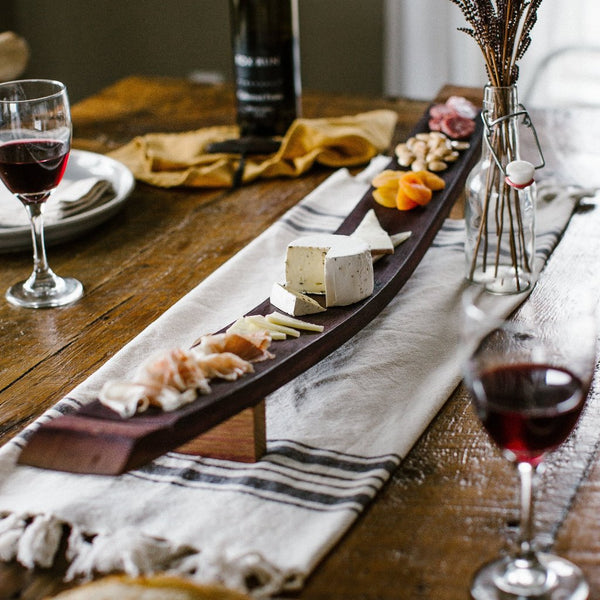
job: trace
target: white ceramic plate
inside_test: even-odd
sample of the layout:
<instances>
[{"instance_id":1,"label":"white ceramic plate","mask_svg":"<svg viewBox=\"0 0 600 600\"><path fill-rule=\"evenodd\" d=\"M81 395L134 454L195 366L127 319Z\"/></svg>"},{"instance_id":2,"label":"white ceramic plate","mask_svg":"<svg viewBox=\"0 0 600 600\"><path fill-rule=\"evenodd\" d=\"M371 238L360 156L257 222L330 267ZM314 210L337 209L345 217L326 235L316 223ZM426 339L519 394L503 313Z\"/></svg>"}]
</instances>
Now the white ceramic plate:
<instances>
[{"instance_id":1,"label":"white ceramic plate","mask_svg":"<svg viewBox=\"0 0 600 600\"><path fill-rule=\"evenodd\" d=\"M100 154L72 149L63 180L66 183L92 177L109 180L112 184L114 191L114 197L102 204L78 214L45 223L45 238L47 246L75 238L94 227L105 221L119 211L134 187L135 180L130 170L120 162ZM29 224L3 226L0 213L0 252L9 252L33 248ZM25 209L15 197L0 182L0 207L5 211L8 205L16 211L22 211L26 218Z\"/></svg>"}]
</instances>

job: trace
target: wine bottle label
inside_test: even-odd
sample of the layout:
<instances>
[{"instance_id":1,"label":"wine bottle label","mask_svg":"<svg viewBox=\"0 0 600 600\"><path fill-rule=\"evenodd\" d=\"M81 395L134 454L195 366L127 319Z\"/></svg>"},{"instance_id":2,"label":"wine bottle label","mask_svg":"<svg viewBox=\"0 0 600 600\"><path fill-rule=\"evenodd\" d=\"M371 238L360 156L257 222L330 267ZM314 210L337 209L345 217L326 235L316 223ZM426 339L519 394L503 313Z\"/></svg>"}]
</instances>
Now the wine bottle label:
<instances>
[{"instance_id":1,"label":"wine bottle label","mask_svg":"<svg viewBox=\"0 0 600 600\"><path fill-rule=\"evenodd\" d=\"M267 114L277 110L279 105L285 101L286 95L284 76L282 69L282 61L280 56L251 56L244 54L236 53L234 59L236 70L236 96L241 108L245 113L250 114L262 119L266 118Z\"/></svg>"},{"instance_id":2,"label":"wine bottle label","mask_svg":"<svg viewBox=\"0 0 600 600\"><path fill-rule=\"evenodd\" d=\"M281 69L281 60L278 56L255 57L239 54L235 54L235 64L237 68L237 97L239 101L246 102L269 103L280 102L284 99L283 80Z\"/></svg>"}]
</instances>

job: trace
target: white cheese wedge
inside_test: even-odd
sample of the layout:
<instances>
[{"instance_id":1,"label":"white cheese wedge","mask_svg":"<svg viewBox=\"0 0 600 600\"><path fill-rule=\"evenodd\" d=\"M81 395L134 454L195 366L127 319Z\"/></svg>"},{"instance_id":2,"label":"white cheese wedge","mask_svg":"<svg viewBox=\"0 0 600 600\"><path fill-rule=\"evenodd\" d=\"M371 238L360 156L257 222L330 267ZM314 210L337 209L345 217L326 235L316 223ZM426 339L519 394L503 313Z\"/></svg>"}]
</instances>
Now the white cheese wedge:
<instances>
[{"instance_id":1,"label":"white cheese wedge","mask_svg":"<svg viewBox=\"0 0 600 600\"><path fill-rule=\"evenodd\" d=\"M303 293L288 289L284 286L278 283L274 283L271 291L270 300L271 304L280 310L292 316L301 316L325 311L326 309L320 305L317 301Z\"/></svg>"},{"instance_id":2,"label":"white cheese wedge","mask_svg":"<svg viewBox=\"0 0 600 600\"><path fill-rule=\"evenodd\" d=\"M407 231L405 232L401 232L394 234L391 235L390 238L395 248L407 240L411 237L412 233L411 231Z\"/></svg>"},{"instance_id":3,"label":"white cheese wedge","mask_svg":"<svg viewBox=\"0 0 600 600\"><path fill-rule=\"evenodd\" d=\"M365 215L362 220L350 237L362 239L368 243L373 256L385 254L394 254L394 245L388 233L384 230L379 221L374 210L370 209Z\"/></svg>"},{"instance_id":4,"label":"white cheese wedge","mask_svg":"<svg viewBox=\"0 0 600 600\"><path fill-rule=\"evenodd\" d=\"M390 238L393 244L394 248L398 247L401 244L407 240L411 237L412 233L411 231L408 231L390 235ZM381 258L385 255L380 254L378 255L373 255L373 263L377 262Z\"/></svg>"},{"instance_id":5,"label":"white cheese wedge","mask_svg":"<svg viewBox=\"0 0 600 600\"><path fill-rule=\"evenodd\" d=\"M329 234L302 237L290 243L287 249L285 266L286 276L286 288L293 291L317 294L325 294L325 303L327 307L348 305L366 298L373 293L374 285L373 266L371 254L368 243L361 239L343 235Z\"/></svg>"}]
</instances>

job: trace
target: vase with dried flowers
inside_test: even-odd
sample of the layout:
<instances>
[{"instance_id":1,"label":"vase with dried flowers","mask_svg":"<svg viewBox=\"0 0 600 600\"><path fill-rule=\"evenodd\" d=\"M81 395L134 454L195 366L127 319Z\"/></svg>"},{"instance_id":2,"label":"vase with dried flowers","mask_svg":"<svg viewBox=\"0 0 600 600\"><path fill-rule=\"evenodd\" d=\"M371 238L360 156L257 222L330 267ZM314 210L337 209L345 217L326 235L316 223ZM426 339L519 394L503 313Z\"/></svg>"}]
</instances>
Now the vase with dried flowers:
<instances>
[{"instance_id":1,"label":"vase with dried flowers","mask_svg":"<svg viewBox=\"0 0 600 600\"><path fill-rule=\"evenodd\" d=\"M535 248L535 186L532 165L520 160L519 138L521 126L533 127L527 112L519 102L517 84L519 70L518 63L531 43L531 31L537 19L537 12L542 0L449 0L460 8L469 26L459 29L474 39L482 52L489 82L484 91L482 114L484 129L481 158L467 179L465 193L466 244L465 249L467 279L485 286L488 291L502 294L523 292L533 283L533 259ZM536 168L543 166L543 157L539 146L541 162Z\"/></svg>"},{"instance_id":2,"label":"vase with dried flowers","mask_svg":"<svg viewBox=\"0 0 600 600\"><path fill-rule=\"evenodd\" d=\"M567 397L572 401L578 394L548 374L532 373L537 368L544 369L568 347L568 362L575 365L573 349L560 335L554 345L549 341L560 329L554 322L551 334L520 327L513 321L500 324L476 302L482 296L477 289L466 309L467 339L474 343L475 350L465 365L465 380L478 407L478 413L491 436L517 468L521 482L520 531L516 551L506 553L479 568L471 583L470 590L473 600L542 599L546 600L583 599L589 598L589 586L580 568L564 558L550 553L537 551L533 534L534 516L533 508L535 472L545 452L553 447L552 442L544 449L541 437L548 441L551 420L559 415ZM470 27L462 29L476 40L483 53L489 81L485 91L482 115L484 130L482 159L467 179L465 212L467 235L467 279L482 283L487 290L496 293L517 293L531 287L533 280L535 190L533 164L520 160L518 120L523 115L525 125L532 126L527 112L517 101L518 62L530 45L530 36L541 0L450 0L460 7ZM572 318L567 321L565 330L578 348L587 347L584 371L593 370L594 343L582 345L583 331L591 331L590 342L594 341L593 320L585 319L579 331ZM558 401L549 412L550 397ZM541 167L544 162L540 149Z\"/></svg>"}]
</instances>

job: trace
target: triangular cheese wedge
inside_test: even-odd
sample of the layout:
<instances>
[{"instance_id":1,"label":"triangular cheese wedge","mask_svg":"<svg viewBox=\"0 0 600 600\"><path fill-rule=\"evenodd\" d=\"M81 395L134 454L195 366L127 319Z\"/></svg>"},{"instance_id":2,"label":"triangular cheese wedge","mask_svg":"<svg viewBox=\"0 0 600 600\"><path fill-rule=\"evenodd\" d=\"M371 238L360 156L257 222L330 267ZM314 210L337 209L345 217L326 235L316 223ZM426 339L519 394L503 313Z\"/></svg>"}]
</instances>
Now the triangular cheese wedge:
<instances>
[{"instance_id":1,"label":"triangular cheese wedge","mask_svg":"<svg viewBox=\"0 0 600 600\"><path fill-rule=\"evenodd\" d=\"M401 232L394 234L391 235L390 238L393 244L394 248L395 248L399 245L407 240L411 237L412 233L411 231L404 231L406 232Z\"/></svg>"},{"instance_id":2,"label":"triangular cheese wedge","mask_svg":"<svg viewBox=\"0 0 600 600\"><path fill-rule=\"evenodd\" d=\"M273 283L270 299L271 304L282 311L293 316L301 316L325 311L325 308L312 298L300 292L288 289L284 286L278 283Z\"/></svg>"},{"instance_id":3,"label":"triangular cheese wedge","mask_svg":"<svg viewBox=\"0 0 600 600\"><path fill-rule=\"evenodd\" d=\"M359 238L368 243L372 255L375 256L385 254L394 254L394 246L390 237L380 224L374 210L370 209L350 237Z\"/></svg>"}]
</instances>

